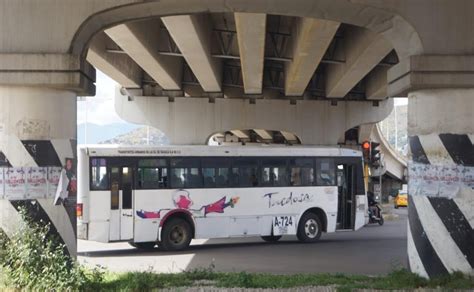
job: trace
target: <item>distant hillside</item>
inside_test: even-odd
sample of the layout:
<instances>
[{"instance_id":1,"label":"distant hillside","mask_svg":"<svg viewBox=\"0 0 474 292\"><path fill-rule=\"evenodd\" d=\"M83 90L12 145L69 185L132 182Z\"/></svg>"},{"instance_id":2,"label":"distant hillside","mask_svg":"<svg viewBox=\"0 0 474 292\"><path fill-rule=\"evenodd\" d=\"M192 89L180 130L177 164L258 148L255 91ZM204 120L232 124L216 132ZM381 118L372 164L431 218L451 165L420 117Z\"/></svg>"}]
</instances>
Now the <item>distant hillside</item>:
<instances>
[{"instance_id":1,"label":"distant hillside","mask_svg":"<svg viewBox=\"0 0 474 292\"><path fill-rule=\"evenodd\" d=\"M78 124L77 130L78 144L97 144L102 141L114 138L115 137L129 132L142 126L138 125L124 123L114 123L106 125L100 125L89 123L85 124ZM87 141L85 136L87 131Z\"/></svg>"},{"instance_id":2,"label":"distant hillside","mask_svg":"<svg viewBox=\"0 0 474 292\"><path fill-rule=\"evenodd\" d=\"M109 144L132 145L164 145L169 144L169 141L162 131L151 127L149 127L149 131L147 133L147 129L146 125L141 127L133 130L127 133L119 135L110 139L101 141L100 144Z\"/></svg>"}]
</instances>

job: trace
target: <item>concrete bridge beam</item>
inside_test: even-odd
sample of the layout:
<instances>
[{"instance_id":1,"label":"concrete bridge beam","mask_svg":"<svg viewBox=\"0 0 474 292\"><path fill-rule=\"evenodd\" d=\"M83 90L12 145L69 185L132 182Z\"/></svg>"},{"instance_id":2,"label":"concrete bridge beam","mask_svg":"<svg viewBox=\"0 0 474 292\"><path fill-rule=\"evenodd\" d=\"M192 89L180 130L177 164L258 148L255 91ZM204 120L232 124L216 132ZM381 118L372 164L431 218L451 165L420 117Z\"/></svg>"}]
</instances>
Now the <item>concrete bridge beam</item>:
<instances>
[{"instance_id":1,"label":"concrete bridge beam","mask_svg":"<svg viewBox=\"0 0 474 292\"><path fill-rule=\"evenodd\" d=\"M222 70L222 65L220 60L211 57L211 36L212 32L208 17L204 14L198 15L187 15L163 17L162 20L186 61L201 85L205 92L221 92Z\"/></svg>"},{"instance_id":2,"label":"concrete bridge beam","mask_svg":"<svg viewBox=\"0 0 474 292\"><path fill-rule=\"evenodd\" d=\"M309 18L300 18L295 26L293 34L295 39L293 43L293 59L285 67L285 95L290 96L302 96L312 77L331 42L340 24L339 22Z\"/></svg>"},{"instance_id":3,"label":"concrete bridge beam","mask_svg":"<svg viewBox=\"0 0 474 292\"><path fill-rule=\"evenodd\" d=\"M326 95L330 98L342 98L378 64L393 49L391 43L384 39L384 37L378 34L374 34L373 32L355 27L349 27L345 34L345 64L335 64L330 66L327 71L326 88Z\"/></svg>"},{"instance_id":4,"label":"concrete bridge beam","mask_svg":"<svg viewBox=\"0 0 474 292\"><path fill-rule=\"evenodd\" d=\"M379 100L387 98L388 95L387 90L387 74L389 67L383 66L378 66L371 71L368 75L366 79L366 98L370 100Z\"/></svg>"},{"instance_id":5,"label":"concrete bridge beam","mask_svg":"<svg viewBox=\"0 0 474 292\"><path fill-rule=\"evenodd\" d=\"M204 144L207 138L213 134L235 129L261 129L286 131L297 135L301 140L303 144L314 145L335 145L343 141L345 131L356 126L377 122L388 116L393 107L393 100L381 101L378 107L373 107L372 102L340 101L335 105L331 105L331 101L315 100L298 100L295 104L290 106L288 101L272 99L257 100L252 105L248 100L240 99L228 99L220 98L209 104L208 99L198 98L176 98L171 103L167 97L147 96L136 96L131 100L125 96L117 95L115 99L115 108L120 117L130 122L141 124L147 124L163 131L167 136L172 144Z\"/></svg>"},{"instance_id":6,"label":"concrete bridge beam","mask_svg":"<svg viewBox=\"0 0 474 292\"><path fill-rule=\"evenodd\" d=\"M262 92L263 71L264 65L264 54L266 30L266 14L250 13L235 13L234 15L238 41L244 90L245 94L261 94Z\"/></svg>"},{"instance_id":7,"label":"concrete bridge beam","mask_svg":"<svg viewBox=\"0 0 474 292\"><path fill-rule=\"evenodd\" d=\"M79 56L70 54L54 53L49 54L45 53L19 54L0 54L0 85L42 87L62 89L70 90L82 95L95 95L95 69L87 62Z\"/></svg>"},{"instance_id":8,"label":"concrete bridge beam","mask_svg":"<svg viewBox=\"0 0 474 292\"><path fill-rule=\"evenodd\" d=\"M165 90L180 90L182 77L183 63L182 58L162 55L159 52L159 43L163 38L163 33L160 27L161 23L156 20L150 20L123 24L119 25L106 30L105 33L121 48L149 75Z\"/></svg>"},{"instance_id":9,"label":"concrete bridge beam","mask_svg":"<svg viewBox=\"0 0 474 292\"><path fill-rule=\"evenodd\" d=\"M140 88L142 83L142 78L143 78L141 69L127 54L119 54L107 52L107 46L113 42L105 33L101 33L95 37L88 51L87 57L87 61L91 63L95 67L126 88Z\"/></svg>"}]
</instances>

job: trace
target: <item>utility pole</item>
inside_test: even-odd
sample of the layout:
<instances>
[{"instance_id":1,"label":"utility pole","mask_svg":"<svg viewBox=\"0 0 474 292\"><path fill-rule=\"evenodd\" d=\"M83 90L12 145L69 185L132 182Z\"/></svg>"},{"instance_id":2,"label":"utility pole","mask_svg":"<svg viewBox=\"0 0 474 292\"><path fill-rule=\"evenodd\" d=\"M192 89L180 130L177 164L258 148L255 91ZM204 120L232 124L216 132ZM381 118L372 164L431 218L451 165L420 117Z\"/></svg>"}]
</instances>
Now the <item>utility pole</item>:
<instances>
[{"instance_id":1,"label":"utility pole","mask_svg":"<svg viewBox=\"0 0 474 292\"><path fill-rule=\"evenodd\" d=\"M395 104L394 108L395 112L395 149L398 153L398 124L397 111L397 107Z\"/></svg>"},{"instance_id":2,"label":"utility pole","mask_svg":"<svg viewBox=\"0 0 474 292\"><path fill-rule=\"evenodd\" d=\"M88 124L88 104L87 97L84 98L85 104L85 122L84 133L85 131L84 136L84 142L87 146L87 134L88 130L87 132Z\"/></svg>"},{"instance_id":3,"label":"utility pole","mask_svg":"<svg viewBox=\"0 0 474 292\"><path fill-rule=\"evenodd\" d=\"M151 144L150 143L150 132L148 124L147 126L147 145Z\"/></svg>"}]
</instances>

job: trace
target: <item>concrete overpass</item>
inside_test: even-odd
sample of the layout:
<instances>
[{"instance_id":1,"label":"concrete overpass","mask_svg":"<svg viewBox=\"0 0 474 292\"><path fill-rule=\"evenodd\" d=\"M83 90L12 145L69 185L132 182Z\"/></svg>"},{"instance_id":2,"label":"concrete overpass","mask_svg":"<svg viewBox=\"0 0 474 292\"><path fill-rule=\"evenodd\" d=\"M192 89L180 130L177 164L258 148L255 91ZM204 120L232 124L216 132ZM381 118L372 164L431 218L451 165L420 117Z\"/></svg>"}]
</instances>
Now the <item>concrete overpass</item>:
<instances>
[{"instance_id":1,"label":"concrete overpass","mask_svg":"<svg viewBox=\"0 0 474 292\"><path fill-rule=\"evenodd\" d=\"M408 128L412 155L409 167L410 210L408 236L410 268L422 276L430 277L455 271L473 272L474 252L471 242L474 223L473 157L474 49L472 13L474 4L471 0L408 1L336 0L255 1L189 0L178 1L102 0L78 1L74 0L16 1L0 0L0 132L0 160L5 169L21 172L24 167L37 171L60 171L67 158L75 158L75 95L94 95L95 66L124 86L123 96L116 101L117 112L127 120L148 124L164 130L173 143L202 144L214 133L230 130L260 129L292 133L308 144L357 144L365 125L380 122L390 111L393 103L386 97L409 96ZM68 246L71 254L75 254L73 223L66 219L73 216L74 198L62 205L52 205L55 182L49 182L39 192L4 187L0 193L2 208L0 226L7 231L14 229L19 206L25 206L34 214L52 223Z\"/></svg>"},{"instance_id":2,"label":"concrete overpass","mask_svg":"<svg viewBox=\"0 0 474 292\"><path fill-rule=\"evenodd\" d=\"M373 172L374 175L387 175L402 182L406 181L407 171L407 162L406 158L401 155L394 149L390 145L383 135L378 124L374 126L369 140L375 142L380 143L381 152L383 155L383 167L379 170Z\"/></svg>"}]
</instances>

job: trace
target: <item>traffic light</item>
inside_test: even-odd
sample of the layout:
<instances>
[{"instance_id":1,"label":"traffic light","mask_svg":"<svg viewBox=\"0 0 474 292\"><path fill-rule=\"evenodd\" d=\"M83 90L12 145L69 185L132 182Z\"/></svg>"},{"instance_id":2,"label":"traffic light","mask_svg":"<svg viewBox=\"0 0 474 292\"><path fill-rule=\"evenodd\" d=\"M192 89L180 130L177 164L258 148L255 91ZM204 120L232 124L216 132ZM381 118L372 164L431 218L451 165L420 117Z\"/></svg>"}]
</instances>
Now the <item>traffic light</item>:
<instances>
[{"instance_id":1,"label":"traffic light","mask_svg":"<svg viewBox=\"0 0 474 292\"><path fill-rule=\"evenodd\" d=\"M371 143L368 141L364 141L362 144L362 148L364 161L365 163L369 163L370 161L370 156L371 152L370 151Z\"/></svg>"},{"instance_id":2,"label":"traffic light","mask_svg":"<svg viewBox=\"0 0 474 292\"><path fill-rule=\"evenodd\" d=\"M379 167L381 162L380 143L372 142L370 144L370 161L372 166L375 167Z\"/></svg>"}]
</instances>

